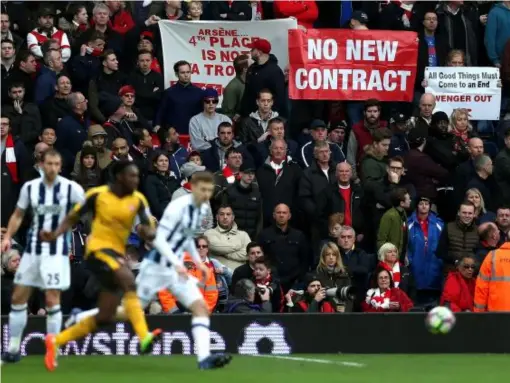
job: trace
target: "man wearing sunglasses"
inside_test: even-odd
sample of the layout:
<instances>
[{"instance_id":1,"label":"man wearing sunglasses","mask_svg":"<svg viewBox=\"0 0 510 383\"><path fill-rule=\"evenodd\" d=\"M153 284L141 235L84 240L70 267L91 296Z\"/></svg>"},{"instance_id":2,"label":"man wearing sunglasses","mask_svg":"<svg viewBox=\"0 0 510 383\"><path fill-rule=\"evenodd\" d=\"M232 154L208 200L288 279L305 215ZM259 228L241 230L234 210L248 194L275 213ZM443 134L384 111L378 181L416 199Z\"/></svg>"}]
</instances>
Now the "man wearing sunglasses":
<instances>
[{"instance_id":1,"label":"man wearing sunglasses","mask_svg":"<svg viewBox=\"0 0 510 383\"><path fill-rule=\"evenodd\" d=\"M218 137L218 126L223 122L233 123L227 115L215 112L219 101L218 92L212 88L207 88L204 90L203 105L203 111L191 118L189 125L190 142L193 150L202 151L211 148L211 141Z\"/></svg>"}]
</instances>

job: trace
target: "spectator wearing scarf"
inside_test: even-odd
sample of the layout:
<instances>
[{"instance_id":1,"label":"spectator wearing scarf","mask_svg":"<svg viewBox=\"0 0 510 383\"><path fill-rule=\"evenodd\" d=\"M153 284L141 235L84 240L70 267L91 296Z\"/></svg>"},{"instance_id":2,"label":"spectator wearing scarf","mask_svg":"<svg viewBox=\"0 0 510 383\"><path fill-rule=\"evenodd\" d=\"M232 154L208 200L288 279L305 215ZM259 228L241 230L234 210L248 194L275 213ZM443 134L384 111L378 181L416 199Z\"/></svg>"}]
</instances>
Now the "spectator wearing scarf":
<instances>
[{"instance_id":1,"label":"spectator wearing scarf","mask_svg":"<svg viewBox=\"0 0 510 383\"><path fill-rule=\"evenodd\" d=\"M413 307L413 303L406 293L395 287L391 273L382 267L375 272L373 282L375 287L367 291L366 299L362 304L362 308L363 312L408 312Z\"/></svg>"}]
</instances>

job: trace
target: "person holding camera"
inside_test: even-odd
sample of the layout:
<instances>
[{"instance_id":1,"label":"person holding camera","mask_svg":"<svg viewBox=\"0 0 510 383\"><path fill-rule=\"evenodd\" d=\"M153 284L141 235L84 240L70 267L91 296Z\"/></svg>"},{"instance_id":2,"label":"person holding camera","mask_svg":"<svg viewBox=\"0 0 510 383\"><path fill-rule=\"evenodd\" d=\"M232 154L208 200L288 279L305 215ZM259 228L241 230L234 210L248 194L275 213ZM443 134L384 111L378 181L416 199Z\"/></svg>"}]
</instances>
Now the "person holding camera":
<instances>
[{"instance_id":1,"label":"person holding camera","mask_svg":"<svg viewBox=\"0 0 510 383\"><path fill-rule=\"evenodd\" d=\"M328 242L322 246L318 267L317 265L317 276L320 280L321 284L325 287L326 291L336 288L342 290L342 288L349 287L351 283L350 279L342 260L338 246L332 242ZM327 299L334 307L336 312L352 312L352 300L342 298L349 298L348 296L344 297L336 295L337 290L335 290L335 295L330 297L328 293Z\"/></svg>"},{"instance_id":2,"label":"person holding camera","mask_svg":"<svg viewBox=\"0 0 510 383\"><path fill-rule=\"evenodd\" d=\"M298 291L290 290L285 297L289 311L293 312L320 313L334 313L335 311L334 307L326 298L326 290L322 285L318 277L313 274L308 274L305 278L306 291Z\"/></svg>"},{"instance_id":3,"label":"person holding camera","mask_svg":"<svg viewBox=\"0 0 510 383\"><path fill-rule=\"evenodd\" d=\"M257 289L255 283L248 279L242 279L235 284L234 292L234 296L230 298L225 308L225 313L238 313L242 314L265 313L272 313L272 306L270 300L270 294L269 289ZM255 297L260 297L261 304L255 304Z\"/></svg>"},{"instance_id":4,"label":"person holding camera","mask_svg":"<svg viewBox=\"0 0 510 383\"><path fill-rule=\"evenodd\" d=\"M254 261L253 280L257 287L258 296L255 299L255 303L262 303L261 297L265 294L264 290L268 290L272 307L272 312L282 312L284 305L284 300L283 291L279 281L274 278L269 260L263 256L261 256Z\"/></svg>"}]
</instances>

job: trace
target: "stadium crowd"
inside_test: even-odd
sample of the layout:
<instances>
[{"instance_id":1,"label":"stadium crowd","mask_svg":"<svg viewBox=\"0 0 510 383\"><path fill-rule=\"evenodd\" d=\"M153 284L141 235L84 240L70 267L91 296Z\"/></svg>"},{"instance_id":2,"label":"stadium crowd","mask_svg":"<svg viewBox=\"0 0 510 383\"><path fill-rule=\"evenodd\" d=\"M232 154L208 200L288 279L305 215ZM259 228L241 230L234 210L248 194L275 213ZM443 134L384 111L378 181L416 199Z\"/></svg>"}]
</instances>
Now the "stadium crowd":
<instances>
[{"instance_id":1,"label":"stadium crowd","mask_svg":"<svg viewBox=\"0 0 510 383\"><path fill-rule=\"evenodd\" d=\"M510 254L510 2L318 1L233 1L99 2L2 2L1 19L2 106L1 111L1 225L3 234L24 182L42 176L42 153L55 147L63 156L62 175L76 180L85 190L111 181L111 164L123 158L136 162L141 172L140 189L148 199L154 220L159 221L168 202L188 194L193 173L207 169L215 174L215 193L210 202L213 214L203 221L196 239L198 251L212 271L201 287L211 311L236 313L259 312L371 312L425 310L441 302L456 311L484 311L482 278L476 279L485 257L494 257L493 249ZM289 100L287 71L279 67L268 40L254 41L250 55L239 55L233 62L236 75L224 90L221 109L217 90L194 86L190 62L163 62L158 20L250 20L296 17L300 28L340 28L415 31L420 36L414 102ZM468 109L457 109L450 115L435 111L435 97L424 92L423 72L427 66L494 66L500 68L502 94L500 121L471 121ZM85 219L71 232L72 287L63 294L62 312L94 307L98 289L83 260L90 220ZM15 272L23 250L28 220L13 249L2 255L2 314L8 313ZM134 227L126 257L134 272L150 247L139 240ZM168 291L161 291L149 312L167 314L181 312L181 308ZM179 81L166 89L161 68L172 66ZM33 315L45 315L43 296L35 296L29 310ZM510 305L509 283L499 285L501 307ZM186 264L191 274L198 273L190 259Z\"/></svg>"}]
</instances>

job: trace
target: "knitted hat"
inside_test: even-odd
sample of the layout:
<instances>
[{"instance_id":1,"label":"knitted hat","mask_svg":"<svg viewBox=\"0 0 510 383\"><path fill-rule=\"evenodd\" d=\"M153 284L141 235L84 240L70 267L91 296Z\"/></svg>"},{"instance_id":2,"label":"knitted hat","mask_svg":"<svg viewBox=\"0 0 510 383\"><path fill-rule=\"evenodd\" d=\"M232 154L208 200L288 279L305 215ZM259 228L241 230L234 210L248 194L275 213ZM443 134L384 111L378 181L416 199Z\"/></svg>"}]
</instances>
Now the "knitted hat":
<instances>
[{"instance_id":1,"label":"knitted hat","mask_svg":"<svg viewBox=\"0 0 510 383\"><path fill-rule=\"evenodd\" d=\"M447 114L444 112L440 111L433 113L431 120L431 125L437 125L440 121L444 121L449 122L449 118Z\"/></svg>"},{"instance_id":2,"label":"knitted hat","mask_svg":"<svg viewBox=\"0 0 510 383\"><path fill-rule=\"evenodd\" d=\"M100 92L99 97L99 108L104 117L108 119L110 117L119 109L122 104L122 100L117 96L104 92Z\"/></svg>"}]
</instances>

